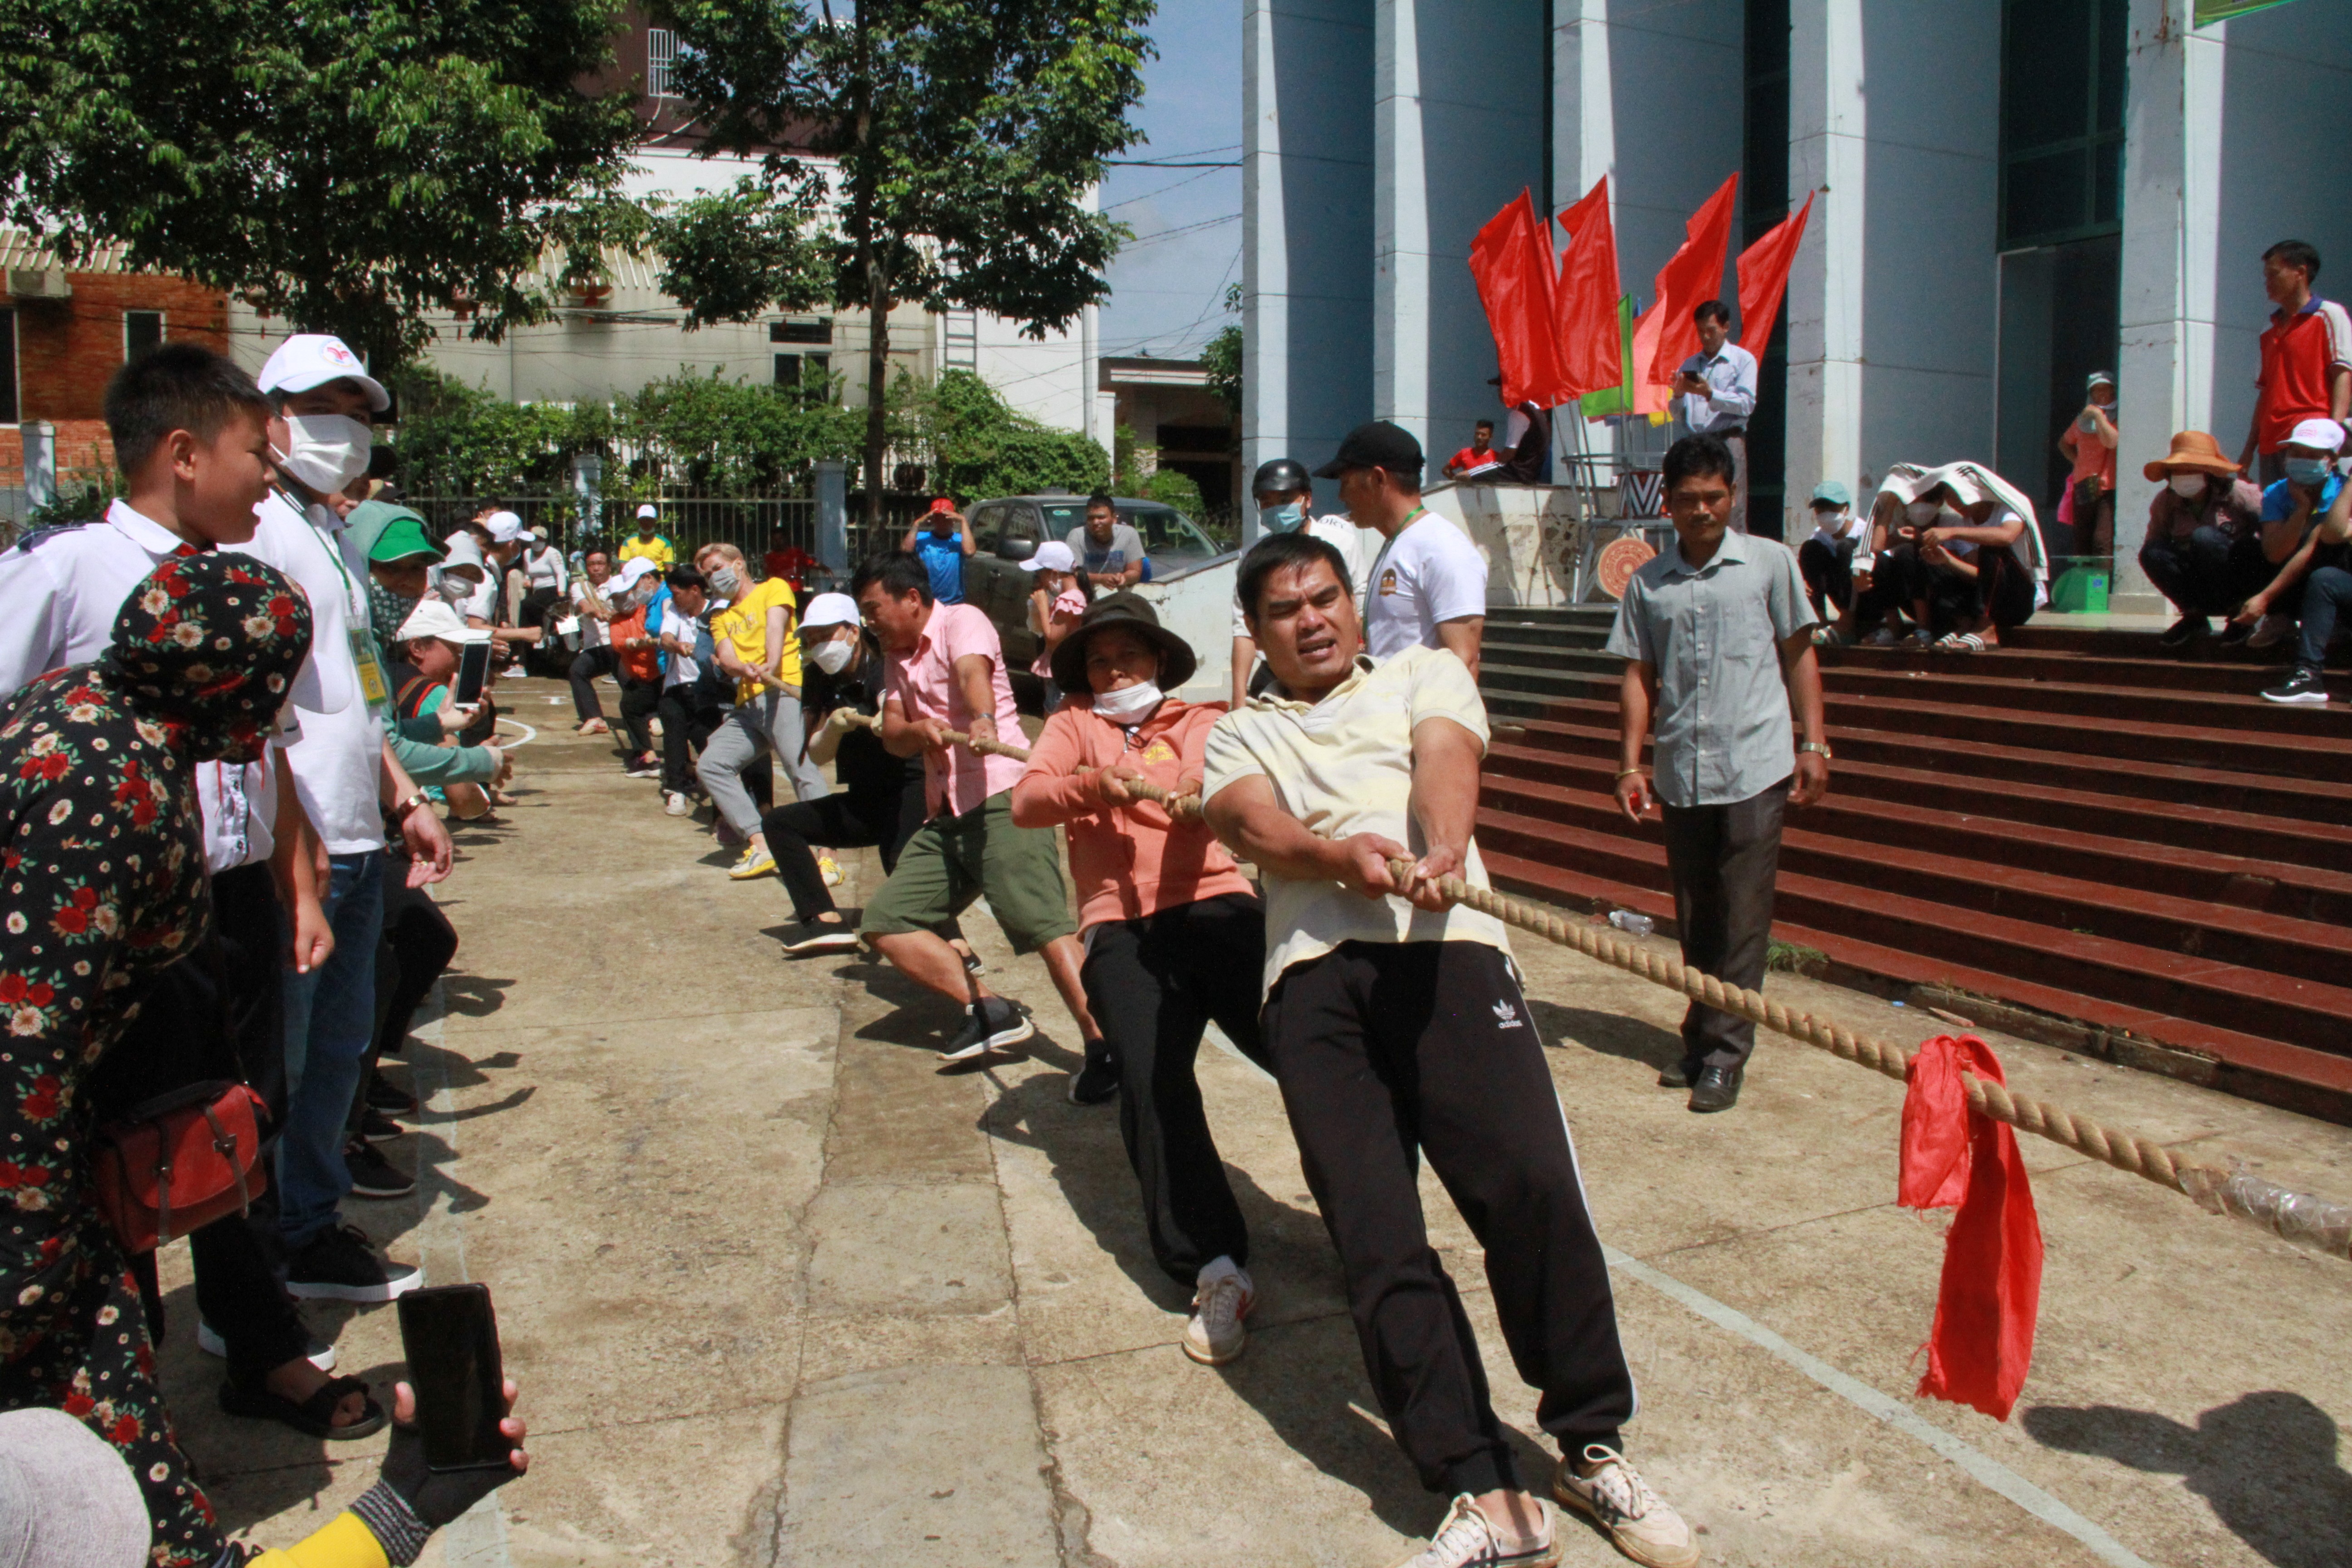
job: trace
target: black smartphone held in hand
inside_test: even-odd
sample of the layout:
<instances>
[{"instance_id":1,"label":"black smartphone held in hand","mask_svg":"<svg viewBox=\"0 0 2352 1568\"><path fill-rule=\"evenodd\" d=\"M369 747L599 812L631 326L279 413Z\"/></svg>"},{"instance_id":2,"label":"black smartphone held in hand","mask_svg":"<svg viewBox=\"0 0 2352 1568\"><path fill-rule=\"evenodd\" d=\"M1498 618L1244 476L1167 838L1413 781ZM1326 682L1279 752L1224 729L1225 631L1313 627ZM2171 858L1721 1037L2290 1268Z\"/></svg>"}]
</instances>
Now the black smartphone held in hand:
<instances>
[{"instance_id":1,"label":"black smartphone held in hand","mask_svg":"<svg viewBox=\"0 0 2352 1568\"><path fill-rule=\"evenodd\" d=\"M399 1321L426 1465L434 1472L507 1468L513 1444L499 1428L505 1413L502 1363L490 1293L487 1285L474 1283L415 1289L398 1298Z\"/></svg>"},{"instance_id":2,"label":"black smartphone held in hand","mask_svg":"<svg viewBox=\"0 0 2352 1568\"><path fill-rule=\"evenodd\" d=\"M451 700L459 706L471 706L479 702L487 680L493 644L486 633L477 641L469 641L461 647L459 665Z\"/></svg>"}]
</instances>

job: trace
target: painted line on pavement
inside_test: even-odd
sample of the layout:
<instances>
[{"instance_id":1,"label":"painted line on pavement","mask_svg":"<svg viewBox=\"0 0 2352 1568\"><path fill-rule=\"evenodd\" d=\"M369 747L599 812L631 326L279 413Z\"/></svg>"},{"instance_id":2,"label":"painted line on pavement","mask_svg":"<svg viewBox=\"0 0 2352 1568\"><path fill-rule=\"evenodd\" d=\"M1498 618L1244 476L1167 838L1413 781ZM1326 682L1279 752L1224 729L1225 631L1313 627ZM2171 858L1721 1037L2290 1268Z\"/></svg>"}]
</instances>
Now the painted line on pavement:
<instances>
[{"instance_id":1,"label":"painted line on pavement","mask_svg":"<svg viewBox=\"0 0 2352 1568\"><path fill-rule=\"evenodd\" d=\"M1605 1244L1603 1252L1610 1266L1677 1301L1689 1310L1762 1349L1885 1424L1917 1440L1979 1482L2037 1518L2075 1538L2113 1568L2152 1568L2096 1524L1995 1459L1920 1416L1903 1404L1790 1343L1780 1335L1735 1309Z\"/></svg>"},{"instance_id":2,"label":"painted line on pavement","mask_svg":"<svg viewBox=\"0 0 2352 1568\"><path fill-rule=\"evenodd\" d=\"M534 727L508 714L501 713L494 722L494 729L499 724L510 724L523 731L523 738L505 744L504 750L510 750L529 743L536 739L538 731Z\"/></svg>"},{"instance_id":3,"label":"painted line on pavement","mask_svg":"<svg viewBox=\"0 0 2352 1568\"><path fill-rule=\"evenodd\" d=\"M460 1220L455 1211L453 1184L443 1178L444 1168L458 1161L454 1099L444 1070L417 1065L412 1073L414 1089L420 1103L419 1131L430 1127L439 1133L446 1152L427 1168L419 1141L418 1192L423 1210L415 1230L420 1263L426 1270L425 1284L433 1286L469 1282ZM512 1568L500 1492L493 1491L438 1533L441 1556L447 1568ZM445 1049L446 992L436 979L410 1031L418 1041L438 1052ZM433 1265L439 1258L454 1265L447 1279Z\"/></svg>"}]
</instances>

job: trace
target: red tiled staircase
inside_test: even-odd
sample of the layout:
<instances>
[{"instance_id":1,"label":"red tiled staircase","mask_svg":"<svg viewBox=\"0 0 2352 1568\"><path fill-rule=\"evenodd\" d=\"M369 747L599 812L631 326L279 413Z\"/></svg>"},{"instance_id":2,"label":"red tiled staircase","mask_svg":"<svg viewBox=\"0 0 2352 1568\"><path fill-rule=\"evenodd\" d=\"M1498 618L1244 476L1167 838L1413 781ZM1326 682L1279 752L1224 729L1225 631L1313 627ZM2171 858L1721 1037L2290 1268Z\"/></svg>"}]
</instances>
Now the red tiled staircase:
<instances>
[{"instance_id":1,"label":"red tiled staircase","mask_svg":"<svg viewBox=\"0 0 2352 1568\"><path fill-rule=\"evenodd\" d=\"M2352 1120L2352 681L2331 675L2338 701L2323 710L2273 706L2257 695L2283 668L2242 656L2185 662L2143 634L2026 626L2000 650L1973 657L1853 648L1822 655L1834 783L1830 800L1789 820L1780 863L1775 939L1821 953L1830 969L1897 994L1913 987L1990 1022L2340 1120ZM1663 843L1655 825L1634 828L1614 809L1617 661L1601 651L1614 606L1494 610L1487 623L1481 685L1493 714L1527 729L1492 749L1479 817L1481 852L1498 884L1575 908L1630 908L1673 925Z\"/></svg>"}]
</instances>

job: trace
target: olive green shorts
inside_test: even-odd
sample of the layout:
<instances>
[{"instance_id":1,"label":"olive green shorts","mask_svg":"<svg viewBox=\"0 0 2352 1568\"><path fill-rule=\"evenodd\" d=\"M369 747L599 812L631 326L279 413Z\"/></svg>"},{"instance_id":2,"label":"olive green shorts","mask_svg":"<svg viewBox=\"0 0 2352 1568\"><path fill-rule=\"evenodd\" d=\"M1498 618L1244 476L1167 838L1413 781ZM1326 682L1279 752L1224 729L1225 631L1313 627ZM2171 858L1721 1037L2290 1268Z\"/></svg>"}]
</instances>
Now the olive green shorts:
<instances>
[{"instance_id":1,"label":"olive green shorts","mask_svg":"<svg viewBox=\"0 0 2352 1568\"><path fill-rule=\"evenodd\" d=\"M992 795L960 816L937 816L919 829L900 851L895 870L863 914L859 933L868 938L929 929L984 897L1016 953L1026 953L1077 931L1060 863L1055 829L1017 827L1011 818L1009 791Z\"/></svg>"}]
</instances>

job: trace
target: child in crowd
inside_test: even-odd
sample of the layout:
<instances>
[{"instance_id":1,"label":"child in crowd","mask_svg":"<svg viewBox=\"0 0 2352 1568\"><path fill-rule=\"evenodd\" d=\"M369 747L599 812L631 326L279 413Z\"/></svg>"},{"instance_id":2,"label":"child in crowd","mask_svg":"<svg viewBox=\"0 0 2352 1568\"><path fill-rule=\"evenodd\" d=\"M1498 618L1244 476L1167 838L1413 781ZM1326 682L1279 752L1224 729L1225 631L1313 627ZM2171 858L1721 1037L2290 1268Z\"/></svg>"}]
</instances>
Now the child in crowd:
<instances>
[{"instance_id":1,"label":"child in crowd","mask_svg":"<svg viewBox=\"0 0 2352 1568\"><path fill-rule=\"evenodd\" d=\"M1053 675L1054 654L1084 616L1092 594L1087 579L1076 570L1076 557L1066 543L1056 541L1042 544L1024 565L1035 581L1028 600L1029 628L1039 637L1039 647L1031 669L1045 685L1042 713L1050 719L1064 700L1065 692Z\"/></svg>"},{"instance_id":2,"label":"child in crowd","mask_svg":"<svg viewBox=\"0 0 2352 1568\"><path fill-rule=\"evenodd\" d=\"M1087 956L1080 974L1108 1050L1101 1061L1090 1056L1069 1087L1070 1100L1083 1105L1118 1096L1122 1139L1140 1185L1153 1255L1169 1277L1195 1292L1182 1349L1202 1364L1225 1364L1243 1354L1255 1286L1246 1271L1248 1235L1206 1121L1193 1067L1205 1026L1213 1018L1240 1050L1266 1066L1258 1038L1258 983L1265 958L1265 910L1231 856L1197 816L1181 819L1129 792L1143 781L1177 794L1197 793L1209 732L1227 706L1188 703L1167 694L1192 678L1197 660L1188 643L1160 626L1149 604L1121 592L1097 602L1057 647L1052 663L1057 684L1074 694L1048 719L1012 797L1013 822L1023 828L1066 826Z\"/></svg>"}]
</instances>

